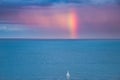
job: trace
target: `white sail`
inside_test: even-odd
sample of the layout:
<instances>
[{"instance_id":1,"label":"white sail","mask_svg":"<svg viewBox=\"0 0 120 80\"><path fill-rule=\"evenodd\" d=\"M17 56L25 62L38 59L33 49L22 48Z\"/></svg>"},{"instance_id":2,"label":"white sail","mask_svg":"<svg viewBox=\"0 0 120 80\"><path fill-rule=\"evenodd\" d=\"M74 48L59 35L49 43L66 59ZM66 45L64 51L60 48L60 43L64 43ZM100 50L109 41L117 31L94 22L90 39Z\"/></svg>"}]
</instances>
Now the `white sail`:
<instances>
[{"instance_id":1,"label":"white sail","mask_svg":"<svg viewBox=\"0 0 120 80\"><path fill-rule=\"evenodd\" d=\"M69 80L70 80L70 74L68 70L66 74L66 79Z\"/></svg>"}]
</instances>

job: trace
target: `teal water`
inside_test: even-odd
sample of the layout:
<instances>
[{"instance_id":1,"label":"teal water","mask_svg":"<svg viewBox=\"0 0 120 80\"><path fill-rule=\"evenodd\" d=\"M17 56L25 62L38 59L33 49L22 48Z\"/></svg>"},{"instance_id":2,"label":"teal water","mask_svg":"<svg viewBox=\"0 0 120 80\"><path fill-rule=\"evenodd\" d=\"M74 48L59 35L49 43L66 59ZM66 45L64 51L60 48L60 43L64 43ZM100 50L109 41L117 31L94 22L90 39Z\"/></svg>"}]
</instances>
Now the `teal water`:
<instances>
[{"instance_id":1,"label":"teal water","mask_svg":"<svg viewBox=\"0 0 120 80\"><path fill-rule=\"evenodd\" d=\"M0 80L65 80L66 78L66 73L69 69L69 71L71 75L71 80L120 80L120 40L0 40Z\"/></svg>"}]
</instances>

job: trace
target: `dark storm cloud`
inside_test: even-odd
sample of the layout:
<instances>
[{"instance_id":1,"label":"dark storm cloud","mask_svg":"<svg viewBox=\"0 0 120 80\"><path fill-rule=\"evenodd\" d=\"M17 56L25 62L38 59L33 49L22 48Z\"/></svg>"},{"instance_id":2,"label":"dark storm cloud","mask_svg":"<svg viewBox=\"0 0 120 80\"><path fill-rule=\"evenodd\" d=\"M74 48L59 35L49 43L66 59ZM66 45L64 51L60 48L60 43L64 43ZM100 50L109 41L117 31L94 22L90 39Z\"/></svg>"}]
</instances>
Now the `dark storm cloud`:
<instances>
[{"instance_id":1,"label":"dark storm cloud","mask_svg":"<svg viewBox=\"0 0 120 80\"><path fill-rule=\"evenodd\" d=\"M120 4L120 1L118 0L0 0L0 6L18 6L33 5L46 6L51 5L55 3L59 4L60 3L67 3L65 4L73 3L83 5L99 5L114 4Z\"/></svg>"}]
</instances>

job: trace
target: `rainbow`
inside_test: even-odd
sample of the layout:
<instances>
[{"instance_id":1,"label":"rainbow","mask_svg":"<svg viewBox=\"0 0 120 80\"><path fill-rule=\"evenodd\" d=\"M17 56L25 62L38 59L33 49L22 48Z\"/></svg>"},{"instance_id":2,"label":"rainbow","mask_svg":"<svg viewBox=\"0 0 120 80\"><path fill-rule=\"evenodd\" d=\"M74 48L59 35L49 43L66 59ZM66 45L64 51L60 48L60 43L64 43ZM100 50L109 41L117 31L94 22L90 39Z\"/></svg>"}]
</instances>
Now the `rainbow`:
<instances>
[{"instance_id":1,"label":"rainbow","mask_svg":"<svg viewBox=\"0 0 120 80\"><path fill-rule=\"evenodd\" d=\"M77 32L78 28L77 27L78 22L77 24L78 19L77 21L77 15L75 10L71 10L68 16L68 26L70 33L70 37L74 39L78 37Z\"/></svg>"}]
</instances>

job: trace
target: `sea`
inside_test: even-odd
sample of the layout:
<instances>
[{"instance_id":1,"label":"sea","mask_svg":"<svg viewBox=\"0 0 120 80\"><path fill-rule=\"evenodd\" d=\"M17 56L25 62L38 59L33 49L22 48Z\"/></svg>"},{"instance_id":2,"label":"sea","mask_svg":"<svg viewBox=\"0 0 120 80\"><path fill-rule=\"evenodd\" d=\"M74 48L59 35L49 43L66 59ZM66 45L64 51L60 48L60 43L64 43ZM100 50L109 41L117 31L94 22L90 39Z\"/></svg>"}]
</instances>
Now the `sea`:
<instances>
[{"instance_id":1,"label":"sea","mask_svg":"<svg viewBox=\"0 0 120 80\"><path fill-rule=\"evenodd\" d=\"M58 40L50 39L52 40L46 39L47 40L35 39L0 39L0 80L67 80L66 77L66 73L69 72L70 76L70 80L120 80L120 40L94 40L83 40L79 39L75 40Z\"/></svg>"}]
</instances>

